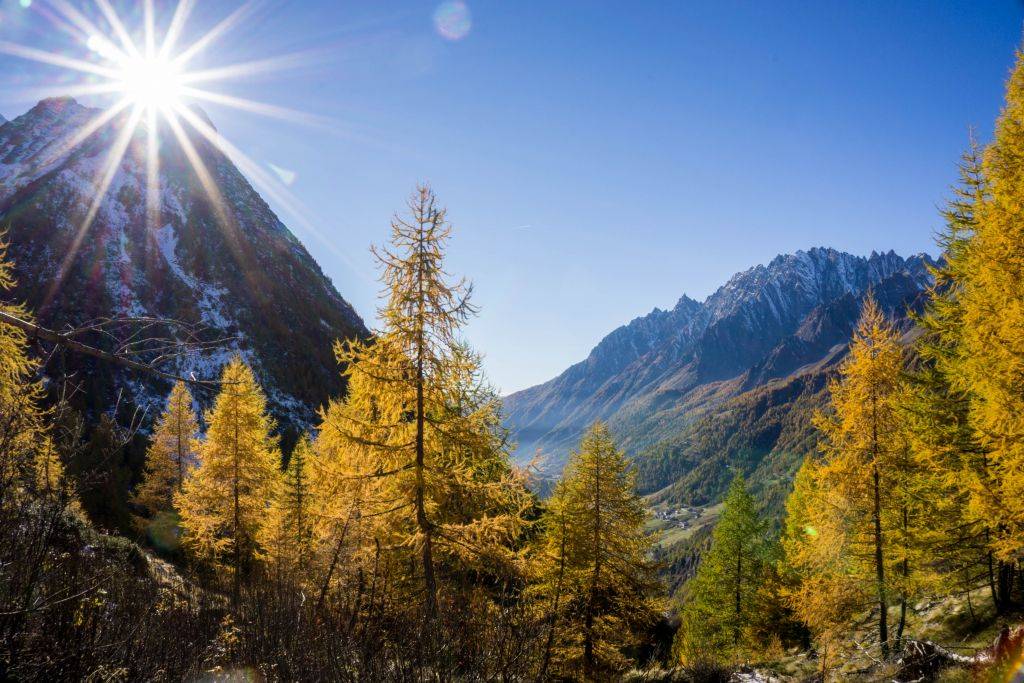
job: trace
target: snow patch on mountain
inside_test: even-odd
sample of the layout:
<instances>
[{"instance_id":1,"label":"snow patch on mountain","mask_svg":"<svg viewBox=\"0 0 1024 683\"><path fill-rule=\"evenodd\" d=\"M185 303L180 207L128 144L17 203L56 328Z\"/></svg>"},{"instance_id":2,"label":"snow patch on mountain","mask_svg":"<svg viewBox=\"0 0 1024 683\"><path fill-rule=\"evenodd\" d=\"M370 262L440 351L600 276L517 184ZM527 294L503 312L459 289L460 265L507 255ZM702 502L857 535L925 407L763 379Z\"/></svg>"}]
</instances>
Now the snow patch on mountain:
<instances>
[{"instance_id":1,"label":"snow patch on mountain","mask_svg":"<svg viewBox=\"0 0 1024 683\"><path fill-rule=\"evenodd\" d=\"M174 372L204 380L218 377L222 365L236 352L254 367L279 421L301 429L309 425L319 405L342 390L342 381L331 347L335 340L369 335L363 323L304 248L226 155L193 132L194 150L216 183L216 192L208 192L174 135L162 129L155 227L147 207L147 130L136 130L101 195L114 143L122 134L128 114L117 115L85 137L81 135L103 112L84 107L69 97L43 100L28 112L0 126L0 221L10 225L11 252L19 282L15 295L30 305L44 324L62 328L99 317L146 317L178 320L203 329L209 338L227 340L217 350L179 359ZM105 381L102 391L126 390L140 406L160 408L167 387L123 372L113 388Z\"/></svg>"}]
</instances>

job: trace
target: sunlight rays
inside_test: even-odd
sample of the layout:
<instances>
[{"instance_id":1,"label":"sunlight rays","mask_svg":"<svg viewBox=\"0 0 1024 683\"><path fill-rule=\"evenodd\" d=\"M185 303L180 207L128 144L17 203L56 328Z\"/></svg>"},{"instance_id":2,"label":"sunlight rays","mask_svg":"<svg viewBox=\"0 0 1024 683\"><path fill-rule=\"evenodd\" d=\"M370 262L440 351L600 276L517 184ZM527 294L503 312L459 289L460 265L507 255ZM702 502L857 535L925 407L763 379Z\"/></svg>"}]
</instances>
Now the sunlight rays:
<instances>
[{"instance_id":1,"label":"sunlight rays","mask_svg":"<svg viewBox=\"0 0 1024 683\"><path fill-rule=\"evenodd\" d=\"M211 144L232 161L239 170L250 178L262 193L281 206L312 236L336 256L354 269L358 268L348 254L337 248L337 246L317 229L306 214L306 210L297 199L284 189L280 189L282 185L268 173L257 163L220 135L208 124L187 107L180 106L175 109L175 113L183 119Z\"/></svg>"},{"instance_id":2,"label":"sunlight rays","mask_svg":"<svg viewBox=\"0 0 1024 683\"><path fill-rule=\"evenodd\" d=\"M222 36L234 28L249 14L255 9L256 3L250 0L232 12L229 16L222 20L210 30L173 59L176 64L185 65L198 54L206 49Z\"/></svg>"},{"instance_id":3,"label":"sunlight rays","mask_svg":"<svg viewBox=\"0 0 1024 683\"><path fill-rule=\"evenodd\" d=\"M118 78L118 72L114 69L100 66L90 62L61 55L21 45L7 41L0 40L0 51L17 57L50 65L69 69L83 73L101 76L113 80Z\"/></svg>"},{"instance_id":4,"label":"sunlight rays","mask_svg":"<svg viewBox=\"0 0 1024 683\"><path fill-rule=\"evenodd\" d=\"M267 104L256 101L184 85L179 85L179 92L194 99L225 105L236 109L286 121L317 126L330 125L330 120L290 108Z\"/></svg>"},{"instance_id":5,"label":"sunlight rays","mask_svg":"<svg viewBox=\"0 0 1024 683\"><path fill-rule=\"evenodd\" d=\"M228 33L235 30L263 4L262 0L248 0L189 43L184 41L186 24L196 6L195 0L178 0L165 27L159 27L153 0L142 0L139 26L128 26L109 0L94 0L96 12L72 5L69 0L50 0L40 12L55 28L86 49L82 58L63 51L49 51L8 41L0 41L0 52L81 75L81 82L36 89L48 96L111 96L112 102L67 137L51 145L34 171L50 168L108 125L119 128L93 183L88 211L76 229L55 281L51 284L44 305L48 305L59 292L69 268L101 210L129 148L142 150L145 224L149 234L161 227L161 133L169 130L207 198L231 251L237 252L237 237L229 234L238 228L202 153L192 138L193 133L231 160L258 190L294 217L313 236L336 251L306 216L302 206L272 174L227 141L184 101L205 102L266 117L330 129L335 122L311 114L218 91L217 84L316 63L316 51L309 50L262 59L190 70L186 67L201 54L209 51ZM140 135L138 146L131 143Z\"/></svg>"},{"instance_id":6,"label":"sunlight rays","mask_svg":"<svg viewBox=\"0 0 1024 683\"><path fill-rule=\"evenodd\" d=\"M158 56L163 59L167 58L173 50L182 31L186 21L191 12L194 4L194 0L181 0L177 5L163 40L160 46Z\"/></svg>"},{"instance_id":7,"label":"sunlight rays","mask_svg":"<svg viewBox=\"0 0 1024 683\"><path fill-rule=\"evenodd\" d=\"M134 108L127 123L122 129L108 154L106 162L101 170L102 177L96 187L96 193L84 219L77 230L72 242L43 301L41 308L46 309L59 291L71 264L76 256L83 241L97 215L109 189L118 171L129 146L142 113L142 109Z\"/></svg>"},{"instance_id":8,"label":"sunlight rays","mask_svg":"<svg viewBox=\"0 0 1024 683\"><path fill-rule=\"evenodd\" d=\"M96 4L98 5L114 32L116 36L120 41L123 49L128 56L138 56L139 53L134 41L128 33L126 28L113 8L107 0L96 0Z\"/></svg>"}]
</instances>

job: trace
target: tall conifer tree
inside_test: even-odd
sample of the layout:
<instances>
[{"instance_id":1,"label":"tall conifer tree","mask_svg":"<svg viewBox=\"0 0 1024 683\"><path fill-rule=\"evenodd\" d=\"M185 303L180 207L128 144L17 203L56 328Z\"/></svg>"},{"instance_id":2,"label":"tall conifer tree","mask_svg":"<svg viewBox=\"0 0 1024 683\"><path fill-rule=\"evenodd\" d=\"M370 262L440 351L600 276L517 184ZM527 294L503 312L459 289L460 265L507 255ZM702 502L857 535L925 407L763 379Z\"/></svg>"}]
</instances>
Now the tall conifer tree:
<instances>
[{"instance_id":1,"label":"tall conifer tree","mask_svg":"<svg viewBox=\"0 0 1024 683\"><path fill-rule=\"evenodd\" d=\"M814 470L817 486L830 497L831 511L841 522L833 542L840 543L853 562L848 568L849 591L873 597L877 619L878 639L883 656L888 656L894 644L898 646L905 623L907 603L916 590L921 573L918 532L921 526L923 501L915 488L920 485L919 473L910 456L909 447L897 408L901 388L904 355L898 337L871 296L867 296L847 360L840 370L841 378L830 385L832 414L819 416L816 422L824 437L822 447L825 461ZM900 615L894 632L890 630L889 615L890 601L899 601Z\"/></svg>"},{"instance_id":2,"label":"tall conifer tree","mask_svg":"<svg viewBox=\"0 0 1024 683\"><path fill-rule=\"evenodd\" d=\"M301 580L305 578L304 574L309 568L313 551L313 515L320 507L320 501L313 496L314 488L311 483L312 447L308 436L303 436L296 444L283 475L278 480L258 538L262 554L282 578Z\"/></svg>"},{"instance_id":3,"label":"tall conifer tree","mask_svg":"<svg viewBox=\"0 0 1024 683\"><path fill-rule=\"evenodd\" d=\"M1017 63L1007 84L1005 105L996 125L995 139L986 150L983 163L984 195L973 206L973 234L957 263L956 278L962 324L959 329L961 346L951 373L954 387L970 394L968 412L971 424L986 455L986 486L977 490L975 500L992 522L994 550L999 558L1012 563L1024 549L1024 393L1021 379L1024 375L1024 221L1021 214L1024 203L1024 53L1018 53Z\"/></svg>"},{"instance_id":4,"label":"tall conifer tree","mask_svg":"<svg viewBox=\"0 0 1024 683\"><path fill-rule=\"evenodd\" d=\"M652 539L642 529L648 512L635 491L634 475L624 453L617 449L606 426L598 422L584 436L578 451L573 452L545 514L537 568L539 580L534 590L539 608L550 615L548 648L554 674L575 679L581 673L586 680L602 678L620 670L626 664L622 648L635 642L636 635L653 620L658 604L658 586L650 556Z\"/></svg>"},{"instance_id":5,"label":"tall conifer tree","mask_svg":"<svg viewBox=\"0 0 1024 683\"><path fill-rule=\"evenodd\" d=\"M173 387L164 412L158 420L146 456L143 479L132 501L145 508L150 515L173 509L173 496L181 490L189 470L195 463L198 444L198 422L193 409L193 399L184 382L179 380Z\"/></svg>"},{"instance_id":6,"label":"tall conifer tree","mask_svg":"<svg viewBox=\"0 0 1024 683\"><path fill-rule=\"evenodd\" d=\"M23 329L0 321L0 506L27 490L54 492L65 487L64 469L51 440L42 408L43 388L36 375L40 366L28 356L28 341ZM0 291L10 290L15 284L11 264L7 259L7 244L0 240ZM29 312L22 306L0 301L0 312L20 320L31 320Z\"/></svg>"},{"instance_id":7,"label":"tall conifer tree","mask_svg":"<svg viewBox=\"0 0 1024 683\"><path fill-rule=\"evenodd\" d=\"M380 311L383 328L372 342L338 346L339 361L348 369L349 393L345 400L332 403L324 416L321 433L347 471L337 473L341 481L347 481L359 489L361 519L373 519L383 546L415 553L426 628L432 634L439 609L438 563L445 565L447 575L455 579L463 568L488 573L513 570L516 558L511 546L521 530L530 497L510 464L507 434L500 421L500 400L482 382L479 358L459 340L459 330L475 311L469 300L471 288L465 281L453 281L444 270L444 253L451 229L430 188L420 186L409 200L409 216L393 219L390 246L373 250L382 267L385 302Z\"/></svg>"},{"instance_id":8,"label":"tall conifer tree","mask_svg":"<svg viewBox=\"0 0 1024 683\"><path fill-rule=\"evenodd\" d=\"M844 516L837 513L846 509L846 503L834 491L822 488L820 482L820 464L807 457L794 477L794 487L786 502L786 517L782 537L784 557L782 568L786 587L784 597L798 616L818 640L820 649L824 649L845 634L849 623L864 606L864 590L861 584L851 584L850 577L855 575L857 562L848 551Z\"/></svg>"},{"instance_id":9,"label":"tall conifer tree","mask_svg":"<svg viewBox=\"0 0 1024 683\"><path fill-rule=\"evenodd\" d=\"M266 410L266 399L249 367L237 356L224 367L221 378L222 387L207 417L207 435L199 450L200 462L175 498L184 532L184 543L199 556L221 566L227 565L232 573L233 598L237 602L240 592L241 576L256 551L256 537L280 476L277 440L271 435L273 423Z\"/></svg>"},{"instance_id":10,"label":"tall conifer tree","mask_svg":"<svg viewBox=\"0 0 1024 683\"><path fill-rule=\"evenodd\" d=\"M710 549L702 559L695 578L688 586L689 599L682 613L677 649L684 658L695 659L706 657L729 659L742 653L744 638L749 639L751 627L757 622L761 610L758 604L769 557L769 545L764 522L759 518L754 500L747 491L742 475L737 474L730 486L721 516L715 526Z\"/></svg>"},{"instance_id":11,"label":"tall conifer tree","mask_svg":"<svg viewBox=\"0 0 1024 683\"><path fill-rule=\"evenodd\" d=\"M906 425L914 458L931 474L932 524L928 530L928 546L933 564L942 568L942 585L935 589L969 594L972 589L987 584L998 611L1006 608L1008 596L1000 594L998 576L1006 573L1007 564L997 559L992 551L993 527L989 456L970 420L971 388L956 378L963 350L963 291L968 255L975 234L977 210L988 196L982 165L982 151L973 140L959 163L960 182L943 211L946 227L937 240L944 257L932 270L935 278L926 308L917 321L923 333L913 346L919 360L910 377L901 407L901 418Z\"/></svg>"}]
</instances>

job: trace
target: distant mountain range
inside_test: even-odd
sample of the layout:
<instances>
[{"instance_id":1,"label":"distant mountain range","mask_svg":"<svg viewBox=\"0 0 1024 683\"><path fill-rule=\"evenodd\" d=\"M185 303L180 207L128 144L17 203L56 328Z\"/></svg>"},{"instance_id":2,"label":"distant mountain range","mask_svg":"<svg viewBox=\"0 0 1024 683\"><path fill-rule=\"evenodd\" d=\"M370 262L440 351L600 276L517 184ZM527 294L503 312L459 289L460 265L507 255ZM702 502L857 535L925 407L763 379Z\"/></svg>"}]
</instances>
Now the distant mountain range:
<instances>
[{"instance_id":1,"label":"distant mountain range","mask_svg":"<svg viewBox=\"0 0 1024 683\"><path fill-rule=\"evenodd\" d=\"M44 100L19 118L0 124L0 224L9 226L8 238L18 280L15 297L27 303L42 324L62 329L105 316L170 318L203 325L209 338L229 337L233 340L215 353L184 358L170 368L179 375L214 378L228 355L239 351L255 368L268 393L273 413L284 427L304 428L313 419L317 406L343 389L332 349L334 340L367 336L367 327L301 244L225 155L197 135L192 136L195 152L205 165L223 201L216 204L210 199L181 146L169 130L162 130L159 157L159 211L155 227L147 227L146 190L146 130L137 130L91 225L78 237L124 117L116 117L77 145L68 144L99 112L66 98ZM66 361L84 386L80 400L89 411L107 411L119 398L153 413L160 408L169 387L165 381L70 357Z\"/></svg>"},{"instance_id":2,"label":"distant mountain range","mask_svg":"<svg viewBox=\"0 0 1024 683\"><path fill-rule=\"evenodd\" d=\"M556 476L584 429L595 420L607 420L622 445L635 457L641 490L657 502L703 505L715 501L736 469L759 473L753 487L764 489L762 498L778 498L803 455L815 446L809 416L823 400L827 375L844 355L865 294L871 289L894 321L909 329L908 310L921 306L923 293L931 282L932 259L925 254L902 258L891 251L860 257L823 247L781 256L737 274L702 303L683 296L672 310L655 310L611 332L582 361L546 383L516 393L504 399L507 418L518 444L517 458L527 460L540 452L545 473Z\"/></svg>"}]
</instances>

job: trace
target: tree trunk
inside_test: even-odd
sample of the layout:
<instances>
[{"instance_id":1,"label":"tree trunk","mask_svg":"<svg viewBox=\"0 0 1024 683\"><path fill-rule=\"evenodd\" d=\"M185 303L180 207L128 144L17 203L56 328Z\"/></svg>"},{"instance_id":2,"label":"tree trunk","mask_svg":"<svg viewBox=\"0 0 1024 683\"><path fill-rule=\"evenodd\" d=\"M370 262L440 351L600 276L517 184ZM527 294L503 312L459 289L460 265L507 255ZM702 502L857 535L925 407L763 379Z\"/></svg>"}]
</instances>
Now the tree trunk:
<instances>
[{"instance_id":1,"label":"tree trunk","mask_svg":"<svg viewBox=\"0 0 1024 683\"><path fill-rule=\"evenodd\" d=\"M889 653L887 607L881 515L881 503L880 476L878 467L879 453L879 445L877 403L877 396L872 392L871 398L872 434L873 508L874 538L874 553L879 613L879 639L883 659L888 658Z\"/></svg>"},{"instance_id":2,"label":"tree trunk","mask_svg":"<svg viewBox=\"0 0 1024 683\"><path fill-rule=\"evenodd\" d=\"M902 510L902 520L904 540L904 557L901 563L901 573L903 581L903 585L901 588L900 615L895 638L895 648L898 652L902 649L902 640L906 621L907 601L907 583L909 575L909 562L906 555L908 551L907 544L907 539L909 535L909 520L907 507L905 505Z\"/></svg>"},{"instance_id":3,"label":"tree trunk","mask_svg":"<svg viewBox=\"0 0 1024 683\"><path fill-rule=\"evenodd\" d=\"M178 457L177 460L178 478L175 487L180 494L182 489L185 473L185 465L184 461L185 455L183 450L182 437L183 428L181 416L182 408L179 404L176 408L176 419L177 425L176 436ZM191 406L188 408L191 410Z\"/></svg>"},{"instance_id":4,"label":"tree trunk","mask_svg":"<svg viewBox=\"0 0 1024 683\"><path fill-rule=\"evenodd\" d=\"M333 553L331 562L322 583L317 602L316 610L319 611L324 603L329 586L340 557L350 521L352 516L350 511L343 526Z\"/></svg>"},{"instance_id":5,"label":"tree trunk","mask_svg":"<svg viewBox=\"0 0 1024 683\"><path fill-rule=\"evenodd\" d=\"M438 614L436 581L432 553L432 528L426 513L425 504L425 401L424 391L425 377L425 325L424 258L424 241L423 222L421 218L420 225L420 251L417 274L418 284L416 359L416 426L415 449L415 504L418 527L423 536L422 561L426 594L426 605L428 628L432 628Z\"/></svg>"},{"instance_id":6,"label":"tree trunk","mask_svg":"<svg viewBox=\"0 0 1024 683\"><path fill-rule=\"evenodd\" d=\"M233 576L232 605L237 608L240 598L240 586L241 582L240 571L241 560L240 533L240 497L239 484L240 480L239 455L239 443L238 406L235 406L233 421L234 440L232 445L233 449L233 479L232 483L233 499Z\"/></svg>"},{"instance_id":7,"label":"tree trunk","mask_svg":"<svg viewBox=\"0 0 1024 683\"><path fill-rule=\"evenodd\" d=\"M594 522L594 570L586 608L584 630L584 676L586 680L594 680L594 646L593 629L596 607L596 602L602 565L601 554L601 460L597 457L595 471L595 499Z\"/></svg>"},{"instance_id":8,"label":"tree trunk","mask_svg":"<svg viewBox=\"0 0 1024 683\"><path fill-rule=\"evenodd\" d=\"M742 571L742 545L737 549L736 564L736 575L734 604L735 619L733 631L734 639L734 648L739 646L741 615L742 606L741 601Z\"/></svg>"},{"instance_id":9,"label":"tree trunk","mask_svg":"<svg viewBox=\"0 0 1024 683\"><path fill-rule=\"evenodd\" d=\"M873 468L874 498L874 507L873 511L874 523L874 531L875 561L879 614L879 640L883 658L888 658L889 652L887 613L887 602L885 582L885 574L883 556L883 544L881 518L880 479L877 464Z\"/></svg>"},{"instance_id":10,"label":"tree trunk","mask_svg":"<svg viewBox=\"0 0 1024 683\"><path fill-rule=\"evenodd\" d=\"M895 644L895 649L899 652L902 648L902 639L906 621L907 605L907 599L906 595L902 595L900 603L900 615L894 640Z\"/></svg>"},{"instance_id":11,"label":"tree trunk","mask_svg":"<svg viewBox=\"0 0 1024 683\"><path fill-rule=\"evenodd\" d=\"M1002 561L998 561L997 566L997 612L1002 614L1010 610L1012 606L1012 595L1015 569L1014 564Z\"/></svg>"},{"instance_id":12,"label":"tree trunk","mask_svg":"<svg viewBox=\"0 0 1024 683\"><path fill-rule=\"evenodd\" d=\"M562 517L560 544L559 569L552 609L552 615L541 667L537 680L540 683L545 680L550 661L550 656L554 641L558 617L558 612L561 595L565 564L566 530L564 511Z\"/></svg>"},{"instance_id":13,"label":"tree trunk","mask_svg":"<svg viewBox=\"0 0 1024 683\"><path fill-rule=\"evenodd\" d=\"M997 614L1002 614L1002 607L996 582L994 566L994 558L993 553L990 549L987 554L987 559L988 581L994 608ZM989 546L989 532L987 528L985 531L986 546Z\"/></svg>"}]
</instances>

